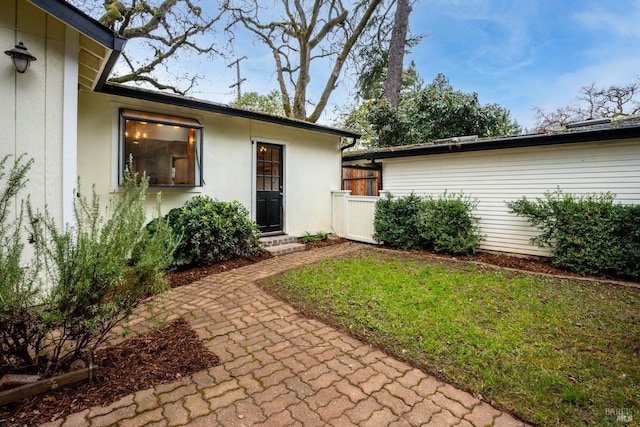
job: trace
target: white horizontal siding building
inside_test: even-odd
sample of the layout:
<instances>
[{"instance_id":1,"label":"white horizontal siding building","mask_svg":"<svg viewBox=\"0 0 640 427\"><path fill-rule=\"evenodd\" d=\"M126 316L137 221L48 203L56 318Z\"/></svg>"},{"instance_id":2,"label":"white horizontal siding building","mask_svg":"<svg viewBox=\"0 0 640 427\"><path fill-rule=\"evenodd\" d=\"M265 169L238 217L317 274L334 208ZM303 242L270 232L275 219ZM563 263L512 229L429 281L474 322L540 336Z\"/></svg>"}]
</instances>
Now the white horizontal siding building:
<instances>
[{"instance_id":1,"label":"white horizontal siding building","mask_svg":"<svg viewBox=\"0 0 640 427\"><path fill-rule=\"evenodd\" d=\"M540 231L530 226L527 220L509 213L506 203L525 196L530 199L543 196L545 192L560 188L563 192L584 195L609 191L617 195L616 201L625 204L640 204L640 126L634 124L629 126L609 127L598 129L589 128L556 134L527 136L468 142L455 145L432 145L392 148L345 154L343 160L348 164L374 162L382 165L383 190L395 196L407 195L413 192L418 195L430 194L435 196L445 193L463 193L477 199L478 203L475 215L479 217L479 223L484 239L481 243L481 249L531 255L546 256L549 252L547 248L539 248L530 244L530 239Z\"/></svg>"}]
</instances>

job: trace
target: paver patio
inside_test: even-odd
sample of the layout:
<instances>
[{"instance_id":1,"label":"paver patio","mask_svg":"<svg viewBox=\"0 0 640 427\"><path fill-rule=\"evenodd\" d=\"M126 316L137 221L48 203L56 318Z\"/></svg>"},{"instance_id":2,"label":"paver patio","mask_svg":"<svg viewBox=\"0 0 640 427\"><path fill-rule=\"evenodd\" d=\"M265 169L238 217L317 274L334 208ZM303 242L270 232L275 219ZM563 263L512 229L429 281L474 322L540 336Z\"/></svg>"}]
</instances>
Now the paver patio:
<instances>
[{"instance_id":1,"label":"paver patio","mask_svg":"<svg viewBox=\"0 0 640 427\"><path fill-rule=\"evenodd\" d=\"M522 422L463 391L457 389L328 326L300 315L290 306L266 294L253 284L256 280L329 257L337 257L360 250L364 245L346 243L269 259L263 262L209 277L190 285L171 290L161 298L162 302L141 307L130 323L131 330L141 333L152 327L158 318L185 317L210 350L220 357L220 365L173 382L129 395L106 407L94 407L44 425L49 426L204 426L449 426L472 427L489 426L526 426Z\"/></svg>"}]
</instances>

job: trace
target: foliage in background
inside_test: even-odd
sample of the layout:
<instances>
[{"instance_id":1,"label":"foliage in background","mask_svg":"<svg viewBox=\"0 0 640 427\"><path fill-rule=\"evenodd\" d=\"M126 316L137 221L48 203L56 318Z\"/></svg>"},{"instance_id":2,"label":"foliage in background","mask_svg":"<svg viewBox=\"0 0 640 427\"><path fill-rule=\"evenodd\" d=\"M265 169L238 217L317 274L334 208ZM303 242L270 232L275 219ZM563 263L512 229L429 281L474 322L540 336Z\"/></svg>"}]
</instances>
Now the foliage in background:
<instances>
[{"instance_id":1,"label":"foliage in background","mask_svg":"<svg viewBox=\"0 0 640 427\"><path fill-rule=\"evenodd\" d=\"M21 304L3 305L0 317L7 323L0 331L0 352L3 362L15 367L27 367L45 374L54 374L74 360L85 356L86 351L91 352L105 340L107 334L117 323L126 318L137 304L145 298L166 288L167 283L162 274L171 260L173 248L170 230L166 225L158 224L156 233L152 235L144 230L147 178L139 178L126 170L122 194L111 200L105 211L94 191L91 198L81 197L74 200L75 224L61 231L46 209L39 213L27 203L29 240L34 245L34 254L30 263L24 269L26 275L33 274L42 263L45 272L38 277L40 288L47 291L23 299ZM17 287L11 290L14 296L22 296L23 288Z\"/></svg>"},{"instance_id":2,"label":"foliage in background","mask_svg":"<svg viewBox=\"0 0 640 427\"><path fill-rule=\"evenodd\" d=\"M228 260L237 257L249 257L261 254L263 249L258 240L259 234L256 223L250 220L248 210L238 201L225 202L212 199L207 196L196 196L180 208L174 208L164 217L179 240L175 255L175 264L188 264L205 265L215 262ZM156 224L150 223L149 229L154 231Z\"/></svg>"},{"instance_id":3,"label":"foliage in background","mask_svg":"<svg viewBox=\"0 0 640 427\"><path fill-rule=\"evenodd\" d=\"M543 197L532 201L524 197L516 201L507 203L511 213L528 218L531 224L541 229L542 233L530 241L540 247L550 246L552 250L552 263L557 266L564 267L583 274L596 274L601 273L618 277L626 277L636 280L640 279L640 205L623 205L614 203L615 196L608 192L595 195L579 196L564 193L559 188L553 192L547 191Z\"/></svg>"},{"instance_id":4,"label":"foliage in background","mask_svg":"<svg viewBox=\"0 0 640 427\"><path fill-rule=\"evenodd\" d=\"M385 102L381 101L369 112L368 119L372 126L376 135L375 146L380 147L415 144L422 144L436 140L458 136L478 135L480 137L486 137L521 133L522 129L511 117L508 110L496 104L481 104L476 93L467 93L453 89L448 80L443 74L439 74L432 82L413 96L403 99L398 109L394 109Z\"/></svg>"},{"instance_id":5,"label":"foliage in background","mask_svg":"<svg viewBox=\"0 0 640 427\"><path fill-rule=\"evenodd\" d=\"M273 90L266 95L262 95L255 92L249 92L242 94L240 98L231 104L231 106L235 107L282 117L285 117L284 109L281 94L277 90Z\"/></svg>"},{"instance_id":6,"label":"foliage in background","mask_svg":"<svg viewBox=\"0 0 640 427\"><path fill-rule=\"evenodd\" d=\"M437 198L430 196L420 197L414 194L397 198L391 196L379 200L376 204L374 219L374 239L387 245L405 249L430 249L438 253L461 254L471 254L475 253L481 238L478 227L478 219L472 215L478 202L462 194L449 194L445 193Z\"/></svg>"},{"instance_id":7,"label":"foliage in background","mask_svg":"<svg viewBox=\"0 0 640 427\"><path fill-rule=\"evenodd\" d=\"M496 104L481 104L477 93L466 93L453 88L445 75L439 73L429 85L422 87L420 78L416 76L406 82L418 82L420 86L405 86L399 107L395 108L384 98L365 100L342 118L342 126L353 128L363 133L363 144L371 148L432 143L436 140L462 136L476 135L480 137L488 137L518 134L522 133L522 128L511 116L509 110ZM380 88L367 80L366 93L375 93Z\"/></svg>"}]
</instances>

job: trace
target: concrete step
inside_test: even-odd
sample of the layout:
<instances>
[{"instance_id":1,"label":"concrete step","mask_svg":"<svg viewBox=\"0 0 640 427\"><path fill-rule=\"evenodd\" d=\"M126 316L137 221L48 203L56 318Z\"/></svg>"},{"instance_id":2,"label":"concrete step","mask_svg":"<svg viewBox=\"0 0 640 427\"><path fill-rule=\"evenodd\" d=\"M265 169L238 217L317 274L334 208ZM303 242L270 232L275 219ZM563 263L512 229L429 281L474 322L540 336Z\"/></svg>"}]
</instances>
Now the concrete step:
<instances>
[{"instance_id":1,"label":"concrete step","mask_svg":"<svg viewBox=\"0 0 640 427\"><path fill-rule=\"evenodd\" d=\"M279 256L291 253L303 251L305 250L305 245L297 243L286 243L284 244L280 244L273 246L265 246L265 250L269 252L274 256Z\"/></svg>"},{"instance_id":2,"label":"concrete step","mask_svg":"<svg viewBox=\"0 0 640 427\"><path fill-rule=\"evenodd\" d=\"M277 236L269 236L261 237L259 240L265 248L278 246L290 244L298 242L296 236L282 235Z\"/></svg>"}]
</instances>

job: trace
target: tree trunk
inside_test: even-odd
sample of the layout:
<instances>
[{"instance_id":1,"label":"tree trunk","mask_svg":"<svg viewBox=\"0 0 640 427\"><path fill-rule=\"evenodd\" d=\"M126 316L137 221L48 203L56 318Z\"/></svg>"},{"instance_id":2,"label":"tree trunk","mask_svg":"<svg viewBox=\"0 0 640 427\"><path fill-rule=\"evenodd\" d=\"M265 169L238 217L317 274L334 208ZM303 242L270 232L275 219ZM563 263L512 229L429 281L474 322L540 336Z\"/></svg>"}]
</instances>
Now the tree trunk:
<instances>
[{"instance_id":1,"label":"tree trunk","mask_svg":"<svg viewBox=\"0 0 640 427\"><path fill-rule=\"evenodd\" d=\"M394 108L398 107L400 100L400 94L402 82L402 75L404 54L409 21L409 15L412 9L408 0L397 0L394 22L390 44L385 91L385 96Z\"/></svg>"}]
</instances>

